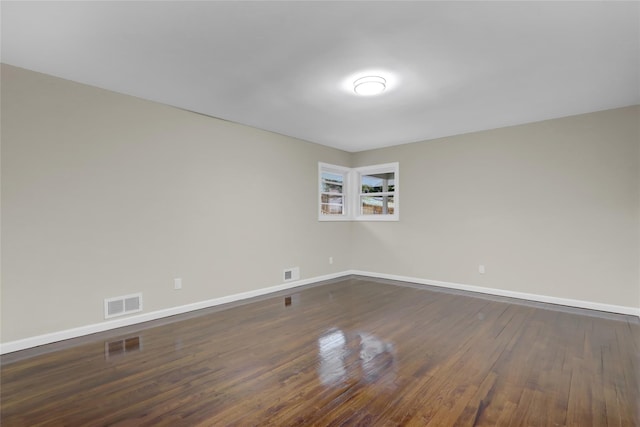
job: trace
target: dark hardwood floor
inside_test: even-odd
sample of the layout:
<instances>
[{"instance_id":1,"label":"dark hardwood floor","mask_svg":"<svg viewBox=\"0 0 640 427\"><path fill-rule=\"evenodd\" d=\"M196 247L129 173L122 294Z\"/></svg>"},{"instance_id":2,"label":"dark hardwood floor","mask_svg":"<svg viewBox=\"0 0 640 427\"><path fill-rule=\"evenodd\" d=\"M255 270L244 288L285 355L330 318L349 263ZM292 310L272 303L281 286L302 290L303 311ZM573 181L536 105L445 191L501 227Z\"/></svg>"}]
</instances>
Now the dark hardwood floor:
<instances>
[{"instance_id":1,"label":"dark hardwood floor","mask_svg":"<svg viewBox=\"0 0 640 427\"><path fill-rule=\"evenodd\" d=\"M640 426L640 323L637 317L607 314L534 303L403 286L376 281L355 278L294 291L289 305L282 295L223 310L206 310L178 321L99 334L48 354L45 347L35 352L10 354L2 358L1 387L1 426L227 426L357 425L387 426L406 425L425 426Z\"/></svg>"}]
</instances>

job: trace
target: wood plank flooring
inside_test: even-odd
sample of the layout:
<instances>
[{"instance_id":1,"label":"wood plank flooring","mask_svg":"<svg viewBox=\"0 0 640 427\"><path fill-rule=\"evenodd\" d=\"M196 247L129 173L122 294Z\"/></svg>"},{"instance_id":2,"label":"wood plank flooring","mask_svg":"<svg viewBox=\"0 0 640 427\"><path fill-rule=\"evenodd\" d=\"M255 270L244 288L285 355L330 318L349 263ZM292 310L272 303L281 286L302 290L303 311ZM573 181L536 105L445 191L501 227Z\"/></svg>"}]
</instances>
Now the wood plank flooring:
<instances>
[{"instance_id":1,"label":"wood plank flooring","mask_svg":"<svg viewBox=\"0 0 640 427\"><path fill-rule=\"evenodd\" d=\"M640 323L637 317L605 314L540 304L514 303L503 298L477 297L460 293L420 289L358 278L293 291L290 305L285 305L283 295L220 311L207 312L171 323L94 336L81 345L29 357L15 353L2 358L1 392L1 426L318 426L640 426Z\"/></svg>"}]
</instances>

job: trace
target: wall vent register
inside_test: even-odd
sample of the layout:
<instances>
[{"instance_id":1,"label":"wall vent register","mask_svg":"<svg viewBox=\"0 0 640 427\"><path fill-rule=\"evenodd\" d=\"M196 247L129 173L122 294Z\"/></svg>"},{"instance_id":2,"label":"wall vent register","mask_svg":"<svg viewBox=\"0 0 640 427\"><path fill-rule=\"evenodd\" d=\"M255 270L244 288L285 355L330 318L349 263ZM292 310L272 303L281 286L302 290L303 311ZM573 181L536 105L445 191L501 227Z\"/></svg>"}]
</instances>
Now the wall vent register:
<instances>
[{"instance_id":1,"label":"wall vent register","mask_svg":"<svg viewBox=\"0 0 640 427\"><path fill-rule=\"evenodd\" d=\"M142 294L140 293L134 294L110 298L104 300L104 314L105 318L110 318L125 315L142 311Z\"/></svg>"},{"instance_id":2,"label":"wall vent register","mask_svg":"<svg viewBox=\"0 0 640 427\"><path fill-rule=\"evenodd\" d=\"M300 271L299 267L293 267L291 268L285 269L283 272L283 280L286 282L297 280L300 278Z\"/></svg>"}]
</instances>

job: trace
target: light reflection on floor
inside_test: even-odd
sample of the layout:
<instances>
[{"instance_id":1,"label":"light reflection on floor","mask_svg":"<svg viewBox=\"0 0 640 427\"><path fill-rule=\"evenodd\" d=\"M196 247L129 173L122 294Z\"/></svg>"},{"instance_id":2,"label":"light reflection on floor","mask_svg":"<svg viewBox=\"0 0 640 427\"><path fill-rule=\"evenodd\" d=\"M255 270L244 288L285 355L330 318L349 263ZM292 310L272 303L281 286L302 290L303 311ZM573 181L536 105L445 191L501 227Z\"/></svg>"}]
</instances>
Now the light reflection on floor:
<instances>
[{"instance_id":1,"label":"light reflection on floor","mask_svg":"<svg viewBox=\"0 0 640 427\"><path fill-rule=\"evenodd\" d=\"M346 333L334 327L318 338L318 353L319 359L318 376L324 386L340 386L355 381L373 382L378 380L384 375L388 376L386 383L392 385L396 374L396 361L394 345L390 342L386 342L370 333L360 332Z\"/></svg>"}]
</instances>

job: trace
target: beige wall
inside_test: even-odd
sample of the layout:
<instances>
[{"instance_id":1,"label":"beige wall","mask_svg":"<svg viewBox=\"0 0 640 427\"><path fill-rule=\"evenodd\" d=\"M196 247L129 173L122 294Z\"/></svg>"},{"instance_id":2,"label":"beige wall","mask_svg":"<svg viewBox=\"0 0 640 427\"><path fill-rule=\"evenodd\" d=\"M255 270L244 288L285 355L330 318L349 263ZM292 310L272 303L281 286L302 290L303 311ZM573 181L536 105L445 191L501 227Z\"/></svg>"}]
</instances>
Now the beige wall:
<instances>
[{"instance_id":1,"label":"beige wall","mask_svg":"<svg viewBox=\"0 0 640 427\"><path fill-rule=\"evenodd\" d=\"M281 284L283 268L300 266L302 279L347 270L350 265L350 223L319 223L316 211L317 161L348 164L350 155L345 152L36 73L3 65L1 117L2 163L2 341L6 342L103 321L103 298L142 291L146 312ZM173 291L173 277L183 278L183 290ZM328 256L334 256L334 265L329 265Z\"/></svg>"},{"instance_id":2,"label":"beige wall","mask_svg":"<svg viewBox=\"0 0 640 427\"><path fill-rule=\"evenodd\" d=\"M283 267L300 266L302 279L355 269L640 308L640 154L639 107L620 109L352 154L5 65L1 74L2 210L2 343L103 321L103 298L142 291L147 312L281 284ZM401 222L317 222L317 161L350 166L400 161L402 201ZM173 277L183 277L184 290L173 291ZM487 274L479 275L477 264L486 264Z\"/></svg>"},{"instance_id":3,"label":"beige wall","mask_svg":"<svg viewBox=\"0 0 640 427\"><path fill-rule=\"evenodd\" d=\"M396 223L354 223L352 267L360 270L399 275L630 307L640 307L639 253L640 201L639 154L639 107L631 107L440 139L359 153L353 157L353 166L399 161L401 182L401 221ZM486 275L478 274L478 264L486 265Z\"/></svg>"}]
</instances>

